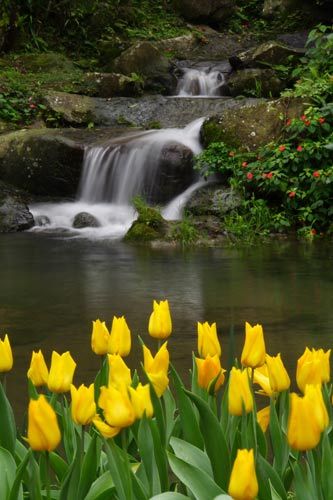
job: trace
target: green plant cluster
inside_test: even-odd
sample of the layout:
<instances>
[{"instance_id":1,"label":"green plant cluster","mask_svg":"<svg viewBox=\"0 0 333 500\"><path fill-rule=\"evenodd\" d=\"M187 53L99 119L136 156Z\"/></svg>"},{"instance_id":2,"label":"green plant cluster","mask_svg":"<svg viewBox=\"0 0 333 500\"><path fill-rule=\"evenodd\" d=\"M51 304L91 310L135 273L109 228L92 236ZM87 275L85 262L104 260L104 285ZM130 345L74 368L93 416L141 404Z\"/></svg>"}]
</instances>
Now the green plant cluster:
<instances>
[{"instance_id":1,"label":"green plant cluster","mask_svg":"<svg viewBox=\"0 0 333 500\"><path fill-rule=\"evenodd\" d=\"M294 89L288 91L287 95L307 98L310 104L303 115L286 122L282 136L279 141L264 146L252 153L245 152L241 149L232 151L224 142L213 143L196 159L196 166L206 177L217 173L223 182L228 183L243 194L244 202L240 210L226 217L224 224L236 236L248 238L250 232L258 232L262 235L272 232L284 232L290 229L297 230L299 234L310 238L322 232L332 232L333 196L333 107L331 103L333 88L332 82L333 56L333 35L326 26L320 26L310 32L307 51L302 66L294 70L299 78Z\"/></svg>"}]
</instances>

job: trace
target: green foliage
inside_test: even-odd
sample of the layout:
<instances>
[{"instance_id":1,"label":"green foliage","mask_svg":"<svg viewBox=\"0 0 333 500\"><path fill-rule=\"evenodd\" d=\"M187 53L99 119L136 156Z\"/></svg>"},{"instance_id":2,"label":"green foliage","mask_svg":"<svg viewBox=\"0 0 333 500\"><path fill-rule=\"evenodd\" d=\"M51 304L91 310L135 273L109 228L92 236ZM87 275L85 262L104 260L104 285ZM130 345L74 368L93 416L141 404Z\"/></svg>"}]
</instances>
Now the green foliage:
<instances>
[{"instance_id":1,"label":"green foliage","mask_svg":"<svg viewBox=\"0 0 333 500\"><path fill-rule=\"evenodd\" d=\"M173 239L180 243L184 247L189 246L195 244L199 236L198 231L188 218L183 218L183 220L176 224L172 231L171 235L172 239Z\"/></svg>"}]
</instances>

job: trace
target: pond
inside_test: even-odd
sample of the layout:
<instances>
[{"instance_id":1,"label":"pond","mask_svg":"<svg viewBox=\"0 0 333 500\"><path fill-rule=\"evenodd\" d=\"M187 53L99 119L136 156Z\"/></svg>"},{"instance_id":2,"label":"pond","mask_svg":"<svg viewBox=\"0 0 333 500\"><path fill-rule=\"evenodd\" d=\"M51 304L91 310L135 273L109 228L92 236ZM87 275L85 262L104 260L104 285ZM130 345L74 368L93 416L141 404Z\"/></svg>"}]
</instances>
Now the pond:
<instances>
[{"instance_id":1,"label":"pond","mask_svg":"<svg viewBox=\"0 0 333 500\"><path fill-rule=\"evenodd\" d=\"M245 249L225 248L197 248L186 250L171 248L157 249L130 246L120 242L99 240L95 241L36 233L1 235L0 242L1 280L0 299L0 335L9 334L14 354L14 367L7 377L8 393L17 413L23 414L27 405L26 374L30 361L32 350L42 349L48 363L53 349L62 352L69 350L78 364L74 380L75 385L92 382L101 362L90 350L91 321L100 318L110 326L113 315L124 315L132 332L134 348L127 361L132 367L139 366L142 355L135 336L140 335L149 346L155 349L156 343L148 337L147 326L153 300L169 299L174 331L169 341L172 361L186 379L191 365L191 352L196 350L197 321L217 322L222 348L222 363L225 368L235 356L240 356L244 335L244 321L263 324L268 353L273 354L280 352L294 380L295 362L306 346L330 348L333 342L333 255L332 246L321 242L304 244L282 241Z\"/></svg>"}]
</instances>

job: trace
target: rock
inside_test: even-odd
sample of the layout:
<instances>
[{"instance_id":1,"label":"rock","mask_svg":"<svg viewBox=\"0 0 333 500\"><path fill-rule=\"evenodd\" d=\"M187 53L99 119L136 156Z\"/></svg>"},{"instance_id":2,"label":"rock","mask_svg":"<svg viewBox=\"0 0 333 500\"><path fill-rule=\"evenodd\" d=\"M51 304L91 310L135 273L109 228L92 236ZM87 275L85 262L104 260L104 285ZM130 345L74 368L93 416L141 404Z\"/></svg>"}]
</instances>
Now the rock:
<instances>
[{"instance_id":1,"label":"rock","mask_svg":"<svg viewBox=\"0 0 333 500\"><path fill-rule=\"evenodd\" d=\"M171 67L170 61L165 57L161 53L153 44L143 41L145 42L139 42L127 49L117 58L113 62L112 66L114 71L130 76L134 74L144 78L144 87L149 88L160 85L161 88L172 85L172 77L170 73Z\"/></svg>"},{"instance_id":2,"label":"rock","mask_svg":"<svg viewBox=\"0 0 333 500\"><path fill-rule=\"evenodd\" d=\"M138 79L134 79L118 73L98 73L87 73L85 77L85 84L91 89L89 94L98 97L107 98L115 96L136 96L142 94L142 82Z\"/></svg>"},{"instance_id":3,"label":"rock","mask_svg":"<svg viewBox=\"0 0 333 500\"><path fill-rule=\"evenodd\" d=\"M177 9L186 20L213 23L219 22L226 19L228 17L235 11L235 2L228 0L174 0L174 4Z\"/></svg>"},{"instance_id":4,"label":"rock","mask_svg":"<svg viewBox=\"0 0 333 500\"><path fill-rule=\"evenodd\" d=\"M162 217L160 213L157 209L148 206L140 202L135 204L136 208L138 211L138 216L137 220L133 222L125 237L125 241L142 242L155 240L164 238L167 232L167 228L168 226L166 222Z\"/></svg>"},{"instance_id":5,"label":"rock","mask_svg":"<svg viewBox=\"0 0 333 500\"><path fill-rule=\"evenodd\" d=\"M199 45L199 38L192 34L166 39L157 41L152 44L161 52L168 55L174 57L184 58L184 54L186 55Z\"/></svg>"},{"instance_id":6,"label":"rock","mask_svg":"<svg viewBox=\"0 0 333 500\"><path fill-rule=\"evenodd\" d=\"M26 71L33 73L43 72L46 73L71 73L76 70L73 62L62 54L54 52L39 52L41 53L20 54L16 59L16 64L24 67Z\"/></svg>"},{"instance_id":7,"label":"rock","mask_svg":"<svg viewBox=\"0 0 333 500\"><path fill-rule=\"evenodd\" d=\"M202 126L201 133L202 140L205 147L211 143L220 141L224 142L231 148L240 148L246 151L250 151L268 143L277 140L281 133L286 120L301 115L304 111L307 105L302 100L294 98L294 99L263 100L252 103L245 103L238 108L226 109L217 116L207 119Z\"/></svg>"},{"instance_id":8,"label":"rock","mask_svg":"<svg viewBox=\"0 0 333 500\"><path fill-rule=\"evenodd\" d=\"M159 165L154 182L154 188L148 201L155 203L166 203L186 189L193 181L194 177L193 162L193 154L191 150L181 144L175 143L168 143L162 150L159 161Z\"/></svg>"},{"instance_id":9,"label":"rock","mask_svg":"<svg viewBox=\"0 0 333 500\"><path fill-rule=\"evenodd\" d=\"M110 137L112 131L98 131L66 129L23 130L9 133L1 136L0 147L0 179L36 195L59 196L73 196L76 192L81 172L85 146L98 140L102 137Z\"/></svg>"},{"instance_id":10,"label":"rock","mask_svg":"<svg viewBox=\"0 0 333 500\"><path fill-rule=\"evenodd\" d=\"M195 97L191 98L164 97L159 95L145 96L138 98L115 97L107 99L88 97L58 92L53 92L46 95L45 102L50 112L56 112L59 118L73 125L93 123L97 126L124 126L149 127L151 123L155 123L153 128L176 127L182 127L194 120L203 116L211 116L227 108L239 107L241 104L239 100L228 99L202 98Z\"/></svg>"},{"instance_id":11,"label":"rock","mask_svg":"<svg viewBox=\"0 0 333 500\"><path fill-rule=\"evenodd\" d=\"M100 224L98 220L91 214L87 212L81 212L76 215L75 216L73 222L73 227L79 229L89 227L100 227Z\"/></svg>"},{"instance_id":12,"label":"rock","mask_svg":"<svg viewBox=\"0 0 333 500\"><path fill-rule=\"evenodd\" d=\"M0 181L0 233L15 232L22 231L31 228L34 224L34 219L28 208L24 195L21 194L20 191Z\"/></svg>"},{"instance_id":13,"label":"rock","mask_svg":"<svg viewBox=\"0 0 333 500\"><path fill-rule=\"evenodd\" d=\"M188 214L196 217L199 216L214 216L220 218L227 213L239 207L242 202L240 195L232 189L214 185L210 185L195 191L185 207Z\"/></svg>"},{"instance_id":14,"label":"rock","mask_svg":"<svg viewBox=\"0 0 333 500\"><path fill-rule=\"evenodd\" d=\"M283 82L279 79L274 71L270 69L264 69L255 68L251 69L246 69L234 72L228 79L227 84L230 94L234 97L240 95L262 97L278 97L284 86Z\"/></svg>"},{"instance_id":15,"label":"rock","mask_svg":"<svg viewBox=\"0 0 333 500\"><path fill-rule=\"evenodd\" d=\"M64 120L70 124L77 125L87 124L95 121L93 111L94 103L91 97L61 92L50 91L43 96L42 103L54 112L61 116L63 120Z\"/></svg>"},{"instance_id":16,"label":"rock","mask_svg":"<svg viewBox=\"0 0 333 500\"><path fill-rule=\"evenodd\" d=\"M262 11L263 17L270 19L284 15L293 11L298 8L301 4L300 0L264 0L263 10Z\"/></svg>"},{"instance_id":17,"label":"rock","mask_svg":"<svg viewBox=\"0 0 333 500\"><path fill-rule=\"evenodd\" d=\"M50 224L51 222L50 218L48 216L44 215L40 215L35 217L35 225L38 226L46 226Z\"/></svg>"},{"instance_id":18,"label":"rock","mask_svg":"<svg viewBox=\"0 0 333 500\"><path fill-rule=\"evenodd\" d=\"M274 41L264 43L257 47L246 51L230 57L229 61L232 67L237 70L238 69L260 67L267 68L267 66L284 65L288 62L290 62L290 56L293 56L295 62L298 62L300 58L304 55L306 49L300 48L293 48Z\"/></svg>"}]
</instances>

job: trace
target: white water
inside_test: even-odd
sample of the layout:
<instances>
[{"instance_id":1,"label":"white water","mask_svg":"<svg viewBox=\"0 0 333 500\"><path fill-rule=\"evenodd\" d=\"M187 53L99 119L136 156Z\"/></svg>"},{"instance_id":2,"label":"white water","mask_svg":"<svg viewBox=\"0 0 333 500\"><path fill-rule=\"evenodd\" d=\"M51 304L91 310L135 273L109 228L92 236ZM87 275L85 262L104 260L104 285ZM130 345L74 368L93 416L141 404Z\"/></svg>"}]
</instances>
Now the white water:
<instances>
[{"instance_id":1,"label":"white water","mask_svg":"<svg viewBox=\"0 0 333 500\"><path fill-rule=\"evenodd\" d=\"M181 97L196 96L205 96L209 97L220 96L220 88L225 82L224 74L217 70L210 70L209 68L201 69L186 68L183 75L178 84L177 91L177 95Z\"/></svg>"},{"instance_id":2,"label":"white water","mask_svg":"<svg viewBox=\"0 0 333 500\"><path fill-rule=\"evenodd\" d=\"M107 144L86 149L77 202L62 203L41 203L33 205L30 209L35 219L44 217L44 225L34 226L33 231L57 231L68 232L75 236L82 236L90 238L105 238L118 239L124 236L137 215L131 203L134 196L145 193L146 196L153 188L160 155L167 144L179 143L187 147L196 155L201 151L199 136L200 129L204 119L200 118L182 129L174 128L154 131L140 132L112 140ZM162 210L162 214L166 219L173 220L181 218L182 210L186 202L194 191L200 187L204 181L200 181L191 186L173 200ZM100 226L95 228L74 229L72 225L75 215L81 212L87 212L95 217Z\"/></svg>"}]
</instances>

